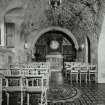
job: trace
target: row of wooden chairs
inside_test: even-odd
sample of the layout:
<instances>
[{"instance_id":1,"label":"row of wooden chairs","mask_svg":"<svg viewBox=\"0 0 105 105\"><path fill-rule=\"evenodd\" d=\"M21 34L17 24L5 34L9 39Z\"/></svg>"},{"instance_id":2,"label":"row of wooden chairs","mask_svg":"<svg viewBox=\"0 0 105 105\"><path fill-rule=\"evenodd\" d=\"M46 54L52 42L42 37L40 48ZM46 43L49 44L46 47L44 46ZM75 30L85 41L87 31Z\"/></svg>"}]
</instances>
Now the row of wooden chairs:
<instances>
[{"instance_id":1,"label":"row of wooden chairs","mask_svg":"<svg viewBox=\"0 0 105 105\"><path fill-rule=\"evenodd\" d=\"M83 64L81 63L75 64L77 63L70 63L66 62L70 65L68 66L69 65L64 66L64 74L67 79L68 80L72 83L74 80L76 83L80 83L80 84L84 81L87 85L87 83L91 83L92 81L96 82L97 77L96 79L97 75L97 70L95 65L84 64L83 62Z\"/></svg>"},{"instance_id":2,"label":"row of wooden chairs","mask_svg":"<svg viewBox=\"0 0 105 105\"><path fill-rule=\"evenodd\" d=\"M1 69L0 72L3 76L3 79L1 76L0 80L3 81L0 87L2 90L2 91L6 93L7 97L6 102L7 100L7 105L9 105L9 98L10 100L9 96L11 92L13 93L17 91L21 93L21 105L23 105L23 92L27 92L28 94L27 94L28 96L27 101L27 105L29 105L30 104L29 99L30 101L29 95L29 93L33 93L31 92L37 93L39 92L41 96L40 100L40 104L47 105L47 91L49 87L49 70L50 68L49 63L45 62L33 62L35 63L26 64L22 64L10 65L10 68L8 69L4 69L6 70Z\"/></svg>"},{"instance_id":3,"label":"row of wooden chairs","mask_svg":"<svg viewBox=\"0 0 105 105\"><path fill-rule=\"evenodd\" d=\"M50 67L50 63L48 62L35 62L33 63L26 63L12 64L11 63L10 68L20 68L18 69L23 68L29 68L27 69L32 68L49 68Z\"/></svg>"}]
</instances>

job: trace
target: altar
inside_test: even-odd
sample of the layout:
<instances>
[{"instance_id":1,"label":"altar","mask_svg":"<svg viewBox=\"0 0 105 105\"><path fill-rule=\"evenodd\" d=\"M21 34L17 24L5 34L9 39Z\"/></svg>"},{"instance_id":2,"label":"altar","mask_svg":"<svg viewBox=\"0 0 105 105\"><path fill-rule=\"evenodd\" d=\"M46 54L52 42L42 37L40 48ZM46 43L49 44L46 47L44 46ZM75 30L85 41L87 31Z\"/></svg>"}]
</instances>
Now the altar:
<instances>
[{"instance_id":1,"label":"altar","mask_svg":"<svg viewBox=\"0 0 105 105\"><path fill-rule=\"evenodd\" d=\"M46 56L47 63L48 62L50 62L50 67L51 71L61 71L63 67L63 57L60 53L56 52L57 53L52 53Z\"/></svg>"}]
</instances>

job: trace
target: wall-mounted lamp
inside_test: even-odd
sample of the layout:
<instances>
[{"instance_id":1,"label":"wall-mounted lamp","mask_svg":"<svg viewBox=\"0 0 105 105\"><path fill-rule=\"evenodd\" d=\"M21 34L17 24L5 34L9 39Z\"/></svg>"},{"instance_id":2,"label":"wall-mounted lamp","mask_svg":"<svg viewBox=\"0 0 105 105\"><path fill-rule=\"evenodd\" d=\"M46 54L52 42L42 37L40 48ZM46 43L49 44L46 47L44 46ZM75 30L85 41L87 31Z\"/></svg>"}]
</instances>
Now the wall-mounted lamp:
<instances>
[{"instance_id":1,"label":"wall-mounted lamp","mask_svg":"<svg viewBox=\"0 0 105 105\"><path fill-rule=\"evenodd\" d=\"M24 46L25 49L28 49L28 45L27 41L25 41Z\"/></svg>"},{"instance_id":2,"label":"wall-mounted lamp","mask_svg":"<svg viewBox=\"0 0 105 105\"><path fill-rule=\"evenodd\" d=\"M81 49L84 49L85 45L83 43L81 46Z\"/></svg>"},{"instance_id":3,"label":"wall-mounted lamp","mask_svg":"<svg viewBox=\"0 0 105 105\"><path fill-rule=\"evenodd\" d=\"M83 44L82 43L78 50L81 51L84 49L85 45Z\"/></svg>"}]
</instances>

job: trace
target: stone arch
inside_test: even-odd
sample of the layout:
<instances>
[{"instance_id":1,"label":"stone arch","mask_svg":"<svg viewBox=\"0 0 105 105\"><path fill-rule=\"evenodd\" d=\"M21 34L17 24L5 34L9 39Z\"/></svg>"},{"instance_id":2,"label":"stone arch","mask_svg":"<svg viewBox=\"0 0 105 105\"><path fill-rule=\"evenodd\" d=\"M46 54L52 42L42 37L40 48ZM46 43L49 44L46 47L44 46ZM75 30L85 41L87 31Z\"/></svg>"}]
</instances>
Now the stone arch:
<instances>
[{"instance_id":1,"label":"stone arch","mask_svg":"<svg viewBox=\"0 0 105 105\"><path fill-rule=\"evenodd\" d=\"M9 14L13 12L15 12L15 10L19 11L19 12L23 10L23 8L19 7L15 7L17 8L13 8L7 11L5 15L8 14Z\"/></svg>"},{"instance_id":2,"label":"stone arch","mask_svg":"<svg viewBox=\"0 0 105 105\"><path fill-rule=\"evenodd\" d=\"M59 27L51 27L44 29L37 34L32 42L32 49L31 47L32 51L34 49L34 45L35 45L40 36L47 32L55 30L56 31L60 31L64 33L70 37L72 39L76 49L77 51L79 49L79 45L76 39L72 33L67 29Z\"/></svg>"},{"instance_id":3,"label":"stone arch","mask_svg":"<svg viewBox=\"0 0 105 105\"><path fill-rule=\"evenodd\" d=\"M6 8L2 13L0 16L1 21L4 19L5 15L11 11L11 10L16 9L24 9L24 8L21 2L15 2L13 3Z\"/></svg>"}]
</instances>

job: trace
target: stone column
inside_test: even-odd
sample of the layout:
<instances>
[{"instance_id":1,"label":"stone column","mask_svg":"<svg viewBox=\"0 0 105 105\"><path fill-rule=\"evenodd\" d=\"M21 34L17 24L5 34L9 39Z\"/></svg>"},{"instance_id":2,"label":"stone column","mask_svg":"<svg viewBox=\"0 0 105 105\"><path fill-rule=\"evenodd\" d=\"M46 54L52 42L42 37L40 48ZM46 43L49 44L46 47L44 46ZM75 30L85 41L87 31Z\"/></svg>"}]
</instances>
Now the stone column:
<instances>
[{"instance_id":1,"label":"stone column","mask_svg":"<svg viewBox=\"0 0 105 105\"><path fill-rule=\"evenodd\" d=\"M99 40L98 49L98 83L105 83L105 13L102 15L104 15L103 18L104 16L103 23L100 36Z\"/></svg>"},{"instance_id":2,"label":"stone column","mask_svg":"<svg viewBox=\"0 0 105 105\"><path fill-rule=\"evenodd\" d=\"M4 24L4 20L2 20L1 25L1 46L5 46L5 29Z\"/></svg>"}]
</instances>

